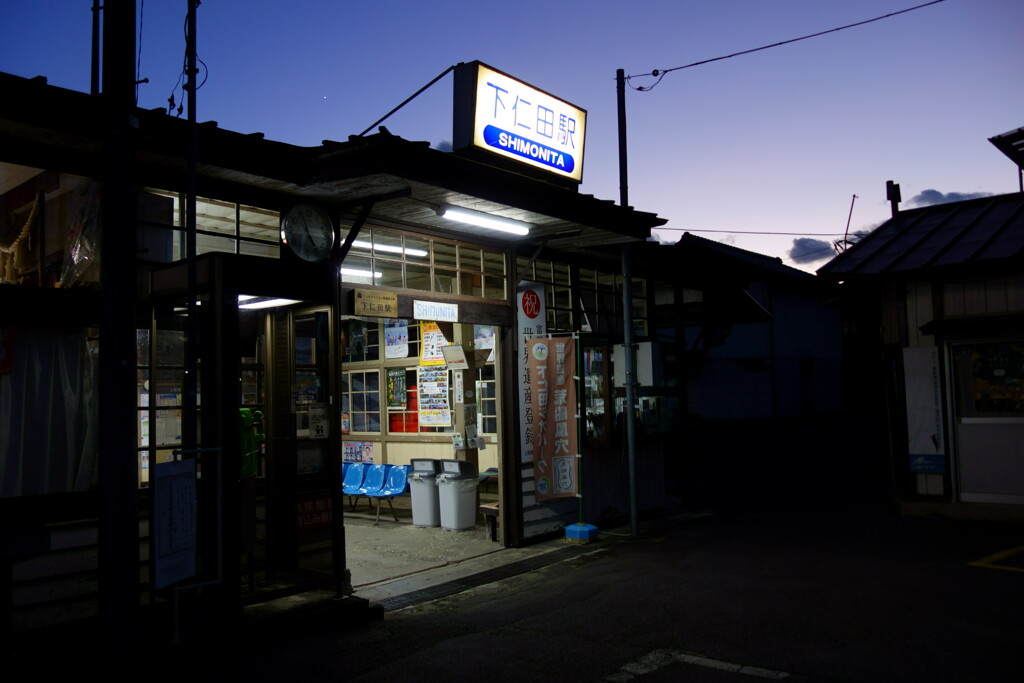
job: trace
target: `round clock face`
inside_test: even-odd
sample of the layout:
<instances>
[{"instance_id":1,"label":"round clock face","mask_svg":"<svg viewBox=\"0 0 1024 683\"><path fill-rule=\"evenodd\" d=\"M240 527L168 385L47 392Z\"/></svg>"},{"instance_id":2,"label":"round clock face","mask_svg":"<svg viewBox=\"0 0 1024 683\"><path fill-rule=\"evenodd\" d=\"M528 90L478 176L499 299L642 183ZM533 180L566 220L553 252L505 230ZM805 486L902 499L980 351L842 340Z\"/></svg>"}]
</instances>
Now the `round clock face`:
<instances>
[{"instance_id":1,"label":"round clock face","mask_svg":"<svg viewBox=\"0 0 1024 683\"><path fill-rule=\"evenodd\" d=\"M313 262L324 260L329 255L334 243L334 229L329 217L322 209L308 204L300 204L291 208L282 219L281 234L282 240L293 253L302 260Z\"/></svg>"}]
</instances>

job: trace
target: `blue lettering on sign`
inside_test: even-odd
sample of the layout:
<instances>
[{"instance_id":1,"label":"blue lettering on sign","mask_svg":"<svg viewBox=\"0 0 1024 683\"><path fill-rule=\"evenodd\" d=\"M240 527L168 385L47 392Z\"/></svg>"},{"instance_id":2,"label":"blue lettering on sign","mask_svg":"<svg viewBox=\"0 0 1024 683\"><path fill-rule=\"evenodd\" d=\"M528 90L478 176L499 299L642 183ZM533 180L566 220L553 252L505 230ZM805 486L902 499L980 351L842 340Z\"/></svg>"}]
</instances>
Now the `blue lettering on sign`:
<instances>
[{"instance_id":1,"label":"blue lettering on sign","mask_svg":"<svg viewBox=\"0 0 1024 683\"><path fill-rule=\"evenodd\" d=\"M575 163L573 156L540 144L492 125L487 125L483 132L484 141L487 145L545 165L565 173L572 173Z\"/></svg>"}]
</instances>

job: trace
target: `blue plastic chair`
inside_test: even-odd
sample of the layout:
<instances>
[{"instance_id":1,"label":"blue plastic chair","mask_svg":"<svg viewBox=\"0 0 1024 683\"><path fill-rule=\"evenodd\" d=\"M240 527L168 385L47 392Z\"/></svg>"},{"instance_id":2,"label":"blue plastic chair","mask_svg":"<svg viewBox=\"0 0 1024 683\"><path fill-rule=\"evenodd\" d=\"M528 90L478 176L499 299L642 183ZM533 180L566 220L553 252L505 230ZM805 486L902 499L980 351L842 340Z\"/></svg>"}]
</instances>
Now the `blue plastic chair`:
<instances>
[{"instance_id":1,"label":"blue plastic chair","mask_svg":"<svg viewBox=\"0 0 1024 683\"><path fill-rule=\"evenodd\" d=\"M408 476L410 469L410 465L392 466L392 468L388 475L385 485L381 490L381 497L391 498L396 496L403 495L409 491L409 485Z\"/></svg>"},{"instance_id":2,"label":"blue plastic chair","mask_svg":"<svg viewBox=\"0 0 1024 683\"><path fill-rule=\"evenodd\" d=\"M369 468L367 464L363 463L351 463L351 466L344 475L343 480L343 494L351 497L360 495L360 489L363 485L366 474Z\"/></svg>"},{"instance_id":3,"label":"blue plastic chair","mask_svg":"<svg viewBox=\"0 0 1024 683\"><path fill-rule=\"evenodd\" d=\"M368 494L371 497L377 499L376 524L379 524L379 518L382 499L388 502L390 511L396 522L399 521L393 507L392 500L396 496L405 494L409 490L408 474L411 466L406 465L396 466L390 466L384 484L376 493Z\"/></svg>"},{"instance_id":4,"label":"blue plastic chair","mask_svg":"<svg viewBox=\"0 0 1024 683\"><path fill-rule=\"evenodd\" d=\"M376 465L368 464L366 467L366 473L361 486L352 494L356 498L349 509L354 510L358 501L359 497L364 496L369 497L377 494L386 482L387 472L393 466L389 465Z\"/></svg>"}]
</instances>

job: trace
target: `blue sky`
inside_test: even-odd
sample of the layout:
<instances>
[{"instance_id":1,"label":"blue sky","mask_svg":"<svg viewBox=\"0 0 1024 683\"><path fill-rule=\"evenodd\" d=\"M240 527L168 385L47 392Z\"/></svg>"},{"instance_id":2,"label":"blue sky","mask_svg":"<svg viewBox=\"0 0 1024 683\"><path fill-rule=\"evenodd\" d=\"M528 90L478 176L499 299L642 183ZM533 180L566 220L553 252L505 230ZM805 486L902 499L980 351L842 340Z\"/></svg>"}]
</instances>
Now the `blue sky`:
<instances>
[{"instance_id":1,"label":"blue sky","mask_svg":"<svg viewBox=\"0 0 1024 683\"><path fill-rule=\"evenodd\" d=\"M785 46L668 73L650 92L627 90L630 204L670 220L660 237L673 242L683 230L784 259L787 264L813 270L824 262L800 264L789 258L795 238L831 242L845 230L852 195L857 194L850 230L869 229L889 217L885 180L900 182L906 209L914 196L1016 192L1017 170L986 138L1024 126L1024 88L1020 88L1020 68L1024 61L1024 3L1017 0L947 0L912 12ZM614 2L606 0L489 2L386 0L313 0L285 3L262 0L208 0L199 6L199 51L207 78L198 95L199 118L242 133L261 131L269 138L306 146L359 133L452 64L478 59L589 111L583 191L611 201L619 199L615 71L638 75L743 51L903 10L927 0L697 0ZM52 85L88 91L92 0L15 0L6 4L0 31L0 71L23 76L46 75ZM141 38L139 106L165 109L171 93L180 103L186 0L148 0L141 8ZM450 74L384 124L397 136L439 144L451 139L451 78ZM632 85L650 85L654 79L633 78Z\"/></svg>"}]
</instances>

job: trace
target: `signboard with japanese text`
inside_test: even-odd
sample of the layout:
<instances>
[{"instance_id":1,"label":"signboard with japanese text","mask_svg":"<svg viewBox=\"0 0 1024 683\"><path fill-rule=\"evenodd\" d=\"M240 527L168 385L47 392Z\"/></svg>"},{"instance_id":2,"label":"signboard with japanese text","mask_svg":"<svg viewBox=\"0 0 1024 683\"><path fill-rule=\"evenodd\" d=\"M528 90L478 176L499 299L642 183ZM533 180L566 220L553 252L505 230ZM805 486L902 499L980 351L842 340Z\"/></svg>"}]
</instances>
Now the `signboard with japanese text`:
<instances>
[{"instance_id":1,"label":"signboard with japanese text","mask_svg":"<svg viewBox=\"0 0 1024 683\"><path fill-rule=\"evenodd\" d=\"M353 295L353 311L355 315L388 318L393 318L397 317L398 298L397 293L374 290L355 289Z\"/></svg>"},{"instance_id":2,"label":"signboard with japanese text","mask_svg":"<svg viewBox=\"0 0 1024 683\"><path fill-rule=\"evenodd\" d=\"M545 291L543 283L524 281L517 286L517 333L520 340L518 371L519 382L520 433L522 448L521 458L523 462L532 462L533 456L534 418L530 402L532 391L528 373L527 348L529 339L546 333Z\"/></svg>"},{"instance_id":3,"label":"signboard with japanese text","mask_svg":"<svg viewBox=\"0 0 1024 683\"><path fill-rule=\"evenodd\" d=\"M153 583L156 588L161 588L194 576L196 572L197 518L196 465L195 458L157 464L151 480L154 492L152 534L156 547L154 555L155 562Z\"/></svg>"},{"instance_id":4,"label":"signboard with japanese text","mask_svg":"<svg viewBox=\"0 0 1024 683\"><path fill-rule=\"evenodd\" d=\"M455 77L455 149L471 147L487 151L577 182L582 182L586 111L479 62L471 62L458 65Z\"/></svg>"},{"instance_id":5,"label":"signboard with japanese text","mask_svg":"<svg viewBox=\"0 0 1024 683\"><path fill-rule=\"evenodd\" d=\"M524 377L530 389L530 405L533 421L532 457L534 466L535 496L538 501L575 496L578 490L576 461L578 452L576 387L574 379L575 365L575 341L573 337L533 338L526 343L527 372Z\"/></svg>"}]
</instances>

